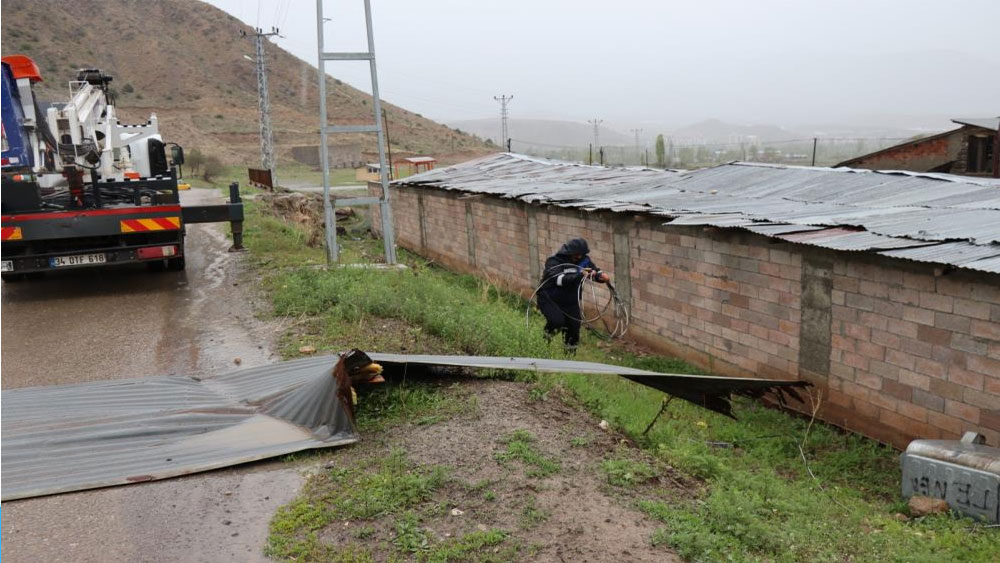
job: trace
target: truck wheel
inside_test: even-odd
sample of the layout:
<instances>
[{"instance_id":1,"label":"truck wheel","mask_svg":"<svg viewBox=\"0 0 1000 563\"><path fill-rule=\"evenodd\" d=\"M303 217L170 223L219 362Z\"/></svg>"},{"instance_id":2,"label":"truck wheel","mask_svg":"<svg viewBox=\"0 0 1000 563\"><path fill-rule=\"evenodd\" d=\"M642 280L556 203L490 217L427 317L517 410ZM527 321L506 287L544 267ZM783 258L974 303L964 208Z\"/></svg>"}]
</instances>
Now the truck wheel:
<instances>
[{"instance_id":1,"label":"truck wheel","mask_svg":"<svg viewBox=\"0 0 1000 563\"><path fill-rule=\"evenodd\" d=\"M186 265L185 263L185 259L182 255L181 257L166 259L166 268L171 271L183 271Z\"/></svg>"}]
</instances>

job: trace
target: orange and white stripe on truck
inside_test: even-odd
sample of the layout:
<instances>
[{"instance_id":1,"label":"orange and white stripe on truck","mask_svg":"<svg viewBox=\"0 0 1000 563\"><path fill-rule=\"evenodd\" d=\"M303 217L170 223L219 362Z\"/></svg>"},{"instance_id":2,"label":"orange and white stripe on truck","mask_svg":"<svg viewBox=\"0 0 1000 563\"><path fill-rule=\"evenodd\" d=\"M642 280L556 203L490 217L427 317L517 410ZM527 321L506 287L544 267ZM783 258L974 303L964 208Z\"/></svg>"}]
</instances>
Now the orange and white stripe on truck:
<instances>
[{"instance_id":1,"label":"orange and white stripe on truck","mask_svg":"<svg viewBox=\"0 0 1000 563\"><path fill-rule=\"evenodd\" d=\"M0 230L0 235L2 235L2 241L15 240L22 240L23 236L22 232L21 227L3 227Z\"/></svg>"},{"instance_id":2,"label":"orange and white stripe on truck","mask_svg":"<svg viewBox=\"0 0 1000 563\"><path fill-rule=\"evenodd\" d=\"M121 233L147 232L151 231L174 230L180 229L180 216L176 217L166 217L133 219L126 219L120 220Z\"/></svg>"}]
</instances>

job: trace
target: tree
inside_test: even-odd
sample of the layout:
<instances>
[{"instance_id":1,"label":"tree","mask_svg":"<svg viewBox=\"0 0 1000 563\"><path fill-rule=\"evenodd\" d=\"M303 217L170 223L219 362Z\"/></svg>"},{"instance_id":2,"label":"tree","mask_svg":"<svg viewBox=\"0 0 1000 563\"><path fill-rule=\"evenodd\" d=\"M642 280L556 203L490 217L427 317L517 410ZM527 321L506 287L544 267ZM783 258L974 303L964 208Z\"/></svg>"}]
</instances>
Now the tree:
<instances>
[{"instance_id":1,"label":"tree","mask_svg":"<svg viewBox=\"0 0 1000 563\"><path fill-rule=\"evenodd\" d=\"M202 175L206 181L211 182L216 177L224 172L224 166L221 160L216 155L212 155L205 158L202 164L203 168Z\"/></svg>"},{"instance_id":2,"label":"tree","mask_svg":"<svg viewBox=\"0 0 1000 563\"><path fill-rule=\"evenodd\" d=\"M185 163L192 174L197 174L201 166L203 165L205 158L202 152L197 148L192 148L185 156Z\"/></svg>"},{"instance_id":3,"label":"tree","mask_svg":"<svg viewBox=\"0 0 1000 563\"><path fill-rule=\"evenodd\" d=\"M663 167L665 164L665 153L666 155L664 136L661 134L659 134L656 139L655 144L655 148L657 163L658 167Z\"/></svg>"}]
</instances>

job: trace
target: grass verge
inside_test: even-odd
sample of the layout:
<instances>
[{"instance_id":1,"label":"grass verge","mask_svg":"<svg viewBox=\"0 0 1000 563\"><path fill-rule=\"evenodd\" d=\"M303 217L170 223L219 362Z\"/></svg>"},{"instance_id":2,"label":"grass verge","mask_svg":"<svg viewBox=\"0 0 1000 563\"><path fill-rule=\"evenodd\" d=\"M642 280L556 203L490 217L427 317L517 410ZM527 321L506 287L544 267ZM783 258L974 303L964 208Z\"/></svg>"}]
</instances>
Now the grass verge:
<instances>
[{"instance_id":1,"label":"grass verge","mask_svg":"<svg viewBox=\"0 0 1000 563\"><path fill-rule=\"evenodd\" d=\"M637 507L664 526L650 541L667 544L690 560L774 561L931 560L992 561L1000 549L1000 533L974 526L972 520L941 516L900 521L899 474L897 451L869 440L817 423L806 436L806 421L744 399L734 402L735 421L678 400L673 402L667 413L646 435L642 432L660 408L663 394L620 378L574 374L543 376L547 386L559 385L570 391L581 403L669 465L705 483L696 500L670 503L654 497L638 500ZM271 293L276 315L321 319L330 326L351 326L373 319L395 319L447 343L457 351L471 354L561 357L561 345L544 341L537 314L525 325L525 302L478 279L428 267L420 258L400 252L411 268L403 272L350 269L321 270L293 266L300 259L319 261L319 251L298 249L295 231L276 219L249 225L247 243L262 263L283 267L267 270L264 283ZM576 359L608 362L661 371L696 373L694 368L676 359L635 354L585 337ZM624 485L646 479L646 468L610 463L602 469L611 484ZM505 455L522 460L532 441L510 435ZM341 332L327 339L329 347L348 344ZM366 242L354 247L357 254L367 253ZM809 463L813 478L800 457L800 447Z\"/></svg>"}]
</instances>

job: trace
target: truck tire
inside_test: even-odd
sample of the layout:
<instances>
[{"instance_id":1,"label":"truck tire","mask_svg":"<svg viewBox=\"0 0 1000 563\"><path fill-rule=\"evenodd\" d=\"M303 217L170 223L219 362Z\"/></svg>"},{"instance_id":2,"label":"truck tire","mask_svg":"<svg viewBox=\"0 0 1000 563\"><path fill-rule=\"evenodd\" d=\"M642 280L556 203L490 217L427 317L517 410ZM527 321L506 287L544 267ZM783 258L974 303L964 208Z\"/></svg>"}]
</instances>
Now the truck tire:
<instances>
[{"instance_id":1,"label":"truck tire","mask_svg":"<svg viewBox=\"0 0 1000 563\"><path fill-rule=\"evenodd\" d=\"M166 260L166 268L171 271L182 271L186 268L185 259L184 255L179 257L171 258Z\"/></svg>"}]
</instances>

